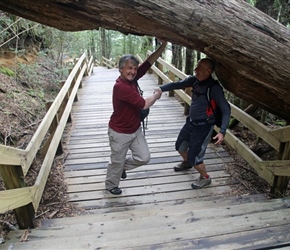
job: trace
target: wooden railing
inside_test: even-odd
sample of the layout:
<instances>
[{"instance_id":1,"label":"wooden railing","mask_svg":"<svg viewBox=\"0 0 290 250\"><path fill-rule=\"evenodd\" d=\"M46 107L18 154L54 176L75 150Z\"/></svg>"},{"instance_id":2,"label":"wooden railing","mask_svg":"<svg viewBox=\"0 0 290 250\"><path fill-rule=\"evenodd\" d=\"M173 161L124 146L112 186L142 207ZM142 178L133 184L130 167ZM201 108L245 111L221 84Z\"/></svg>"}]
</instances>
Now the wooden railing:
<instances>
[{"instance_id":1,"label":"wooden railing","mask_svg":"<svg viewBox=\"0 0 290 250\"><path fill-rule=\"evenodd\" d=\"M279 159L270 161L264 161L258 156L244 143L239 139L228 129L227 133L225 137L225 142L247 161L256 171L260 177L267 181L272 188L271 193L273 197L280 197L284 195L289 182L290 172L290 126L280 128L270 129L236 106L230 103L231 107L231 116L240 122L259 137L279 152ZM187 75L159 57L158 62L158 68L155 66L150 67L158 77L158 83L160 84L167 83L188 77ZM186 114L191 102L190 90L189 92L181 90L174 90L174 92L185 104ZM142 61L142 59L138 55L138 60ZM217 126L214 130L218 131ZM172 91L171 95L173 95Z\"/></svg>"},{"instance_id":2,"label":"wooden railing","mask_svg":"<svg viewBox=\"0 0 290 250\"><path fill-rule=\"evenodd\" d=\"M0 213L13 209L20 228L33 228L35 225L34 221L35 213L38 208L47 180L57 150L61 149L61 138L67 122L70 118L70 112L74 101L77 100L77 91L80 86L83 77L91 74L93 67L93 57L88 62L84 53L71 71L67 79L64 83L59 93L54 101L50 106L46 114L34 135L25 149L21 149L0 145L0 171L6 190L0 192ZM44 157L41 167L34 185L25 188L24 182L24 178L33 162L35 157L39 151ZM46 135L49 135L47 140L44 141Z\"/></svg>"},{"instance_id":3,"label":"wooden railing","mask_svg":"<svg viewBox=\"0 0 290 250\"><path fill-rule=\"evenodd\" d=\"M100 64L102 66L106 66L108 68L116 68L116 62L113 61L104 57L103 56Z\"/></svg>"}]
</instances>

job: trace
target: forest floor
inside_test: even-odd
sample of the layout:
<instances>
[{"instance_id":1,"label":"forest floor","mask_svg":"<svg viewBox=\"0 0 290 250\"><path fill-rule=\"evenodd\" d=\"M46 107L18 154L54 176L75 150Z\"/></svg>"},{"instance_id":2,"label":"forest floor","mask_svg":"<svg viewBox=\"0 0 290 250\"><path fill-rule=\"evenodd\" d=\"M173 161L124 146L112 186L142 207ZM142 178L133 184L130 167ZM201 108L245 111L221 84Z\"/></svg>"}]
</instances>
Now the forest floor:
<instances>
[{"instance_id":1,"label":"forest floor","mask_svg":"<svg viewBox=\"0 0 290 250\"><path fill-rule=\"evenodd\" d=\"M22 62L27 63L21 68L18 67L14 76L8 76L0 73L0 144L25 149L45 114L45 103L55 98L59 90L58 82L55 79L60 77L59 73L55 73L55 65L44 58L36 57L32 55L25 57ZM48 179L40 205L37 211L36 219L39 224L43 219L59 218L70 216L75 216L83 212L80 209L67 202L67 187L64 180L63 167L64 160L67 153L64 141L64 154L56 157ZM223 145L233 158L235 163L228 165L226 170L236 179L241 183L239 190L236 190L237 195L241 195L264 194L268 196L270 189L269 185L262 179L257 174L235 151ZM277 153L261 140L257 140L255 135L239 124L233 131L236 134L255 152L264 160L277 159ZM17 222L11 210L3 214L0 214L0 244L5 241L5 237L8 231L17 229ZM33 165L24 179L27 186L32 186L36 179L42 160L40 154L38 154ZM0 65L15 69L15 58L0 58ZM5 187L0 175L0 190L5 190ZM290 197L290 188L288 185L288 190L285 196Z\"/></svg>"}]
</instances>

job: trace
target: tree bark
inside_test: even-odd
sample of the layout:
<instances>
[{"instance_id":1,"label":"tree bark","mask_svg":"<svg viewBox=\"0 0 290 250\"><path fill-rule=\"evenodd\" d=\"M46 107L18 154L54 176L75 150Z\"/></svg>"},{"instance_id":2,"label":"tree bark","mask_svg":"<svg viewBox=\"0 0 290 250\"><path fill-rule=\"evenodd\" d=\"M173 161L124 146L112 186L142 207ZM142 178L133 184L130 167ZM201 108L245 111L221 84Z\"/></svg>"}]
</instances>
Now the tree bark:
<instances>
[{"instance_id":1,"label":"tree bark","mask_svg":"<svg viewBox=\"0 0 290 250\"><path fill-rule=\"evenodd\" d=\"M194 63L194 51L191 49L186 48L186 53L185 70L185 74L189 75L193 75Z\"/></svg>"},{"instance_id":2,"label":"tree bark","mask_svg":"<svg viewBox=\"0 0 290 250\"><path fill-rule=\"evenodd\" d=\"M172 65L173 65L180 70L182 70L182 47L178 45L172 44L172 63L171 61Z\"/></svg>"},{"instance_id":3,"label":"tree bark","mask_svg":"<svg viewBox=\"0 0 290 250\"><path fill-rule=\"evenodd\" d=\"M289 96L290 82L290 33L289 29L261 11L242 0L193 0L173 1L151 0L112 0L108 1L94 0L79 1L73 0L20 0L1 0L0 9L34 21L68 31L89 30L101 27L120 31L126 34L130 34L156 36L176 44L202 52L216 61L216 74L225 88L241 98L285 119L290 121L290 100Z\"/></svg>"}]
</instances>

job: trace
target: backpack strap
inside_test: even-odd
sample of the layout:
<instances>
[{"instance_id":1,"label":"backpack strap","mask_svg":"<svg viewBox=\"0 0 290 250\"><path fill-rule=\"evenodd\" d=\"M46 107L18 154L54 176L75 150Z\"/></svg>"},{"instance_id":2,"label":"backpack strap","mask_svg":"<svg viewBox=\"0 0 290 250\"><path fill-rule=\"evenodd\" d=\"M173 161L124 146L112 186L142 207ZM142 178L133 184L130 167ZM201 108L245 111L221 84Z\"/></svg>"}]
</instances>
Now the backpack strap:
<instances>
[{"instance_id":1,"label":"backpack strap","mask_svg":"<svg viewBox=\"0 0 290 250\"><path fill-rule=\"evenodd\" d=\"M147 128L148 120L148 116L144 119L146 119L146 127L145 125L145 121L144 120L140 121L142 122L143 131L144 137L145 135L145 131ZM143 97L143 92L140 87L137 81L135 81L135 82L137 86L137 88L141 96Z\"/></svg>"},{"instance_id":2,"label":"backpack strap","mask_svg":"<svg viewBox=\"0 0 290 250\"><path fill-rule=\"evenodd\" d=\"M214 114L215 117L216 115L216 111L213 107L211 101L211 95L210 97L211 93L211 87L215 84L220 84L216 81L212 82L214 83L211 83L208 85L206 95L209 107L210 107Z\"/></svg>"},{"instance_id":3,"label":"backpack strap","mask_svg":"<svg viewBox=\"0 0 290 250\"><path fill-rule=\"evenodd\" d=\"M141 96L143 96L143 92L140 87L137 81L135 81L135 82L137 86L138 91Z\"/></svg>"}]
</instances>

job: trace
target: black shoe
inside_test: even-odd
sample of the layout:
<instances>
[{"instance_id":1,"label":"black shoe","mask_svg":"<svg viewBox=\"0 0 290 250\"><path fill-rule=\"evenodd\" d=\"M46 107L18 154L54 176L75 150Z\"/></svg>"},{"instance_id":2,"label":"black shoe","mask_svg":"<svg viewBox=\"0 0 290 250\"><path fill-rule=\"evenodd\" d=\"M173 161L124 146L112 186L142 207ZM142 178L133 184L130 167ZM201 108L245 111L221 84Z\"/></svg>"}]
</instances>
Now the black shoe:
<instances>
[{"instance_id":1,"label":"black shoe","mask_svg":"<svg viewBox=\"0 0 290 250\"><path fill-rule=\"evenodd\" d=\"M118 195L122 194L122 190L118 187L116 187L110 190L108 190L111 194L116 195Z\"/></svg>"},{"instance_id":2,"label":"black shoe","mask_svg":"<svg viewBox=\"0 0 290 250\"><path fill-rule=\"evenodd\" d=\"M122 179L126 179L127 177L127 175L125 170L123 170L121 177Z\"/></svg>"},{"instance_id":3,"label":"black shoe","mask_svg":"<svg viewBox=\"0 0 290 250\"><path fill-rule=\"evenodd\" d=\"M178 164L178 165L174 167L174 171L179 172L177 171L182 171L187 170L192 168L192 166L189 166L187 162L184 161Z\"/></svg>"}]
</instances>

